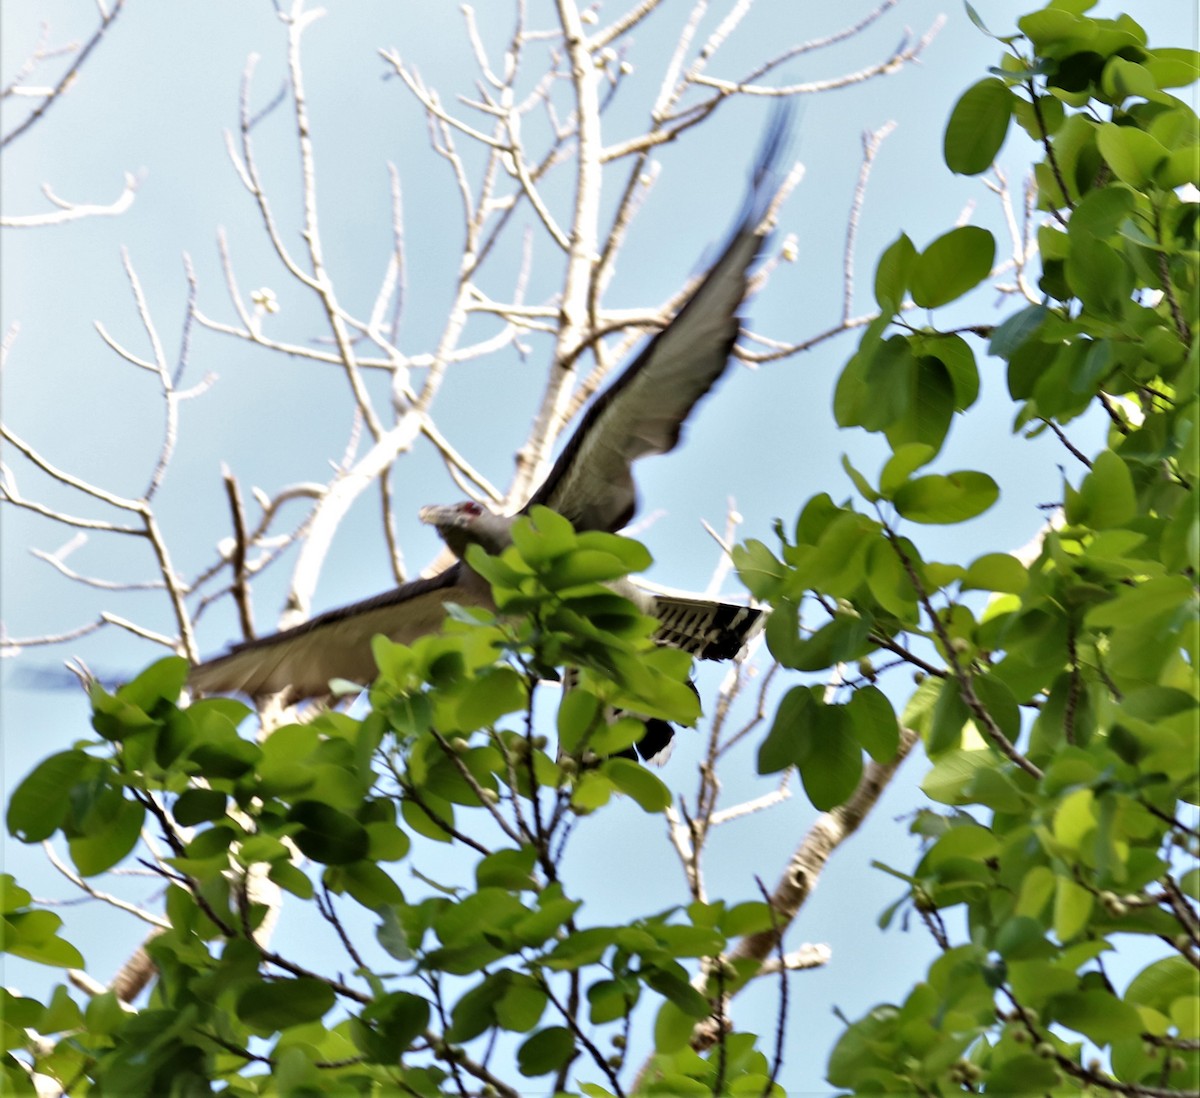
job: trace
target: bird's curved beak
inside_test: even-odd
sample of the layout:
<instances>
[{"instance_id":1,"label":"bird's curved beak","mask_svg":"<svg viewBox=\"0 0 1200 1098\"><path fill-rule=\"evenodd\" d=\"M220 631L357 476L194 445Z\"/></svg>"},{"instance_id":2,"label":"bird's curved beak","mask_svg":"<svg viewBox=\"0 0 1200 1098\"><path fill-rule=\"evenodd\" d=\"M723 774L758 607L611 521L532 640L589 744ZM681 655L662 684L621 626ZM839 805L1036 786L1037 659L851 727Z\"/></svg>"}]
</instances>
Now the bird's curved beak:
<instances>
[{"instance_id":1,"label":"bird's curved beak","mask_svg":"<svg viewBox=\"0 0 1200 1098\"><path fill-rule=\"evenodd\" d=\"M427 505L420 508L418 515L419 521L425 524L436 526L445 525L452 516L453 509L444 505Z\"/></svg>"}]
</instances>

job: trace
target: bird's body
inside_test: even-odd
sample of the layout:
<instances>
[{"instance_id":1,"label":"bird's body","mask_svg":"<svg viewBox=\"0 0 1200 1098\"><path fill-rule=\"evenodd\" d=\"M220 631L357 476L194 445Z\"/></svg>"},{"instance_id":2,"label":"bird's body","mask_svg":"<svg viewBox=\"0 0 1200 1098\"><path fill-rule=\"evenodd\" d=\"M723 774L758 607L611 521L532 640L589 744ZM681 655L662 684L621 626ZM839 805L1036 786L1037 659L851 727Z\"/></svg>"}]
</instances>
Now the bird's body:
<instances>
[{"instance_id":1,"label":"bird's body","mask_svg":"<svg viewBox=\"0 0 1200 1098\"><path fill-rule=\"evenodd\" d=\"M657 334L588 409L544 481L522 511L541 504L568 518L578 530L618 531L633 515L637 502L631 466L639 457L674 449L688 414L726 369L740 326L737 313L747 293L749 269L758 255L768 230L764 223L771 194L772 170L786 136L787 112L777 114L757 164L745 208L724 251L669 325ZM370 641L377 633L406 644L441 627L447 603L495 609L487 583L461 558L472 542L495 554L511 542L511 517L496 515L475 503L423 508L420 519L435 526L459 560L437 576L412 581L382 595L315 617L303 625L237 646L230 653L194 667L188 683L199 693L285 694L288 702L325 694L333 677L367 684L375 675ZM761 623L761 610L706 599L647 594L645 608L660 619L659 641L708 659L731 659Z\"/></svg>"}]
</instances>

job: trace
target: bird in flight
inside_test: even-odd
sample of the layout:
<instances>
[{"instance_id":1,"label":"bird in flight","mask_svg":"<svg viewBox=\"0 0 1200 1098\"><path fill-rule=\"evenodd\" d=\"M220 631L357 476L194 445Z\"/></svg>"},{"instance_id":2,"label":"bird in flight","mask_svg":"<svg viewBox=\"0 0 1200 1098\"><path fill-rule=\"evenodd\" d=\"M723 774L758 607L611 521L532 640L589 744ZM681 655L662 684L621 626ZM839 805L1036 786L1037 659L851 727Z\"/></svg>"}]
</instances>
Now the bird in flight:
<instances>
[{"instance_id":1,"label":"bird in flight","mask_svg":"<svg viewBox=\"0 0 1200 1098\"><path fill-rule=\"evenodd\" d=\"M569 519L577 530L618 531L632 518L638 504L631 465L644 455L669 452L678 444L685 419L727 368L740 327L738 312L748 291L749 270L760 253L769 230L766 220L776 181L775 169L788 134L787 108L776 111L758 156L744 207L723 252L669 324L654 336L606 391L590 405L548 475L519 514L541 504ZM376 674L370 641L378 633L404 644L441 628L448 604L495 609L488 583L462 558L471 543L497 554L512 543L511 526L516 516L497 515L476 502L422 508L420 520L434 526L458 559L440 574L407 582L388 592L320 615L296 627L235 646L227 653L192 668L189 687L201 694L240 693L255 697L282 694L286 703L327 695L332 678L369 684ZM660 620L655 639L705 659L732 659L762 623L762 610L708 599L647 593L643 608Z\"/></svg>"}]
</instances>

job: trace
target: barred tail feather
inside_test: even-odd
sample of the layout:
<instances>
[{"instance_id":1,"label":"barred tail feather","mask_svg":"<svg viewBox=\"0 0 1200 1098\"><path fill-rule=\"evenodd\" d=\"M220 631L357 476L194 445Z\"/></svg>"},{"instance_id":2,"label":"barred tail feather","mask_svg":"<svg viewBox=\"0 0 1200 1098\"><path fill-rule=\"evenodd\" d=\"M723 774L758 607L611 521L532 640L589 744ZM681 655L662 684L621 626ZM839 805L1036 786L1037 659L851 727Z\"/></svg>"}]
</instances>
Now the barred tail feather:
<instances>
[{"instance_id":1,"label":"barred tail feather","mask_svg":"<svg viewBox=\"0 0 1200 1098\"><path fill-rule=\"evenodd\" d=\"M703 599L655 594L655 612L660 624L655 639L660 643L682 649L702 659L725 660L734 658L765 623L765 612L757 608Z\"/></svg>"}]
</instances>

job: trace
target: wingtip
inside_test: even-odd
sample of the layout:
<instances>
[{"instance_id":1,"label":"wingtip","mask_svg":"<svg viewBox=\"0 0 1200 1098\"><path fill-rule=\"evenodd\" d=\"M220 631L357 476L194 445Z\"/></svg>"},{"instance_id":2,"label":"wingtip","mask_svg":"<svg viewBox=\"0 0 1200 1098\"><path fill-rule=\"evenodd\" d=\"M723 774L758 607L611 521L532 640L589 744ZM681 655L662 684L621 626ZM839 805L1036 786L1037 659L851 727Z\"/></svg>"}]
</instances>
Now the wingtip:
<instances>
[{"instance_id":1,"label":"wingtip","mask_svg":"<svg viewBox=\"0 0 1200 1098\"><path fill-rule=\"evenodd\" d=\"M756 192L760 191L765 183L774 177L784 153L791 145L793 121L796 113L795 101L788 97L780 97L774 105L755 163L753 179L753 185Z\"/></svg>"},{"instance_id":2,"label":"wingtip","mask_svg":"<svg viewBox=\"0 0 1200 1098\"><path fill-rule=\"evenodd\" d=\"M793 123L796 113L795 103L790 98L780 98L773 108L752 169L750 189L740 222L743 231L752 231L764 239L773 226L774 217L768 217L783 181L782 166L792 145Z\"/></svg>"}]
</instances>

